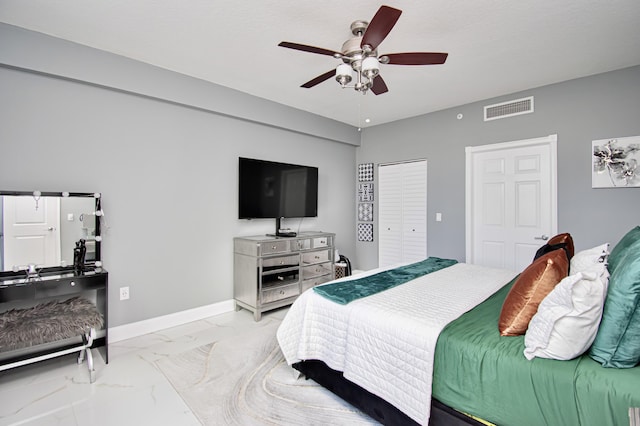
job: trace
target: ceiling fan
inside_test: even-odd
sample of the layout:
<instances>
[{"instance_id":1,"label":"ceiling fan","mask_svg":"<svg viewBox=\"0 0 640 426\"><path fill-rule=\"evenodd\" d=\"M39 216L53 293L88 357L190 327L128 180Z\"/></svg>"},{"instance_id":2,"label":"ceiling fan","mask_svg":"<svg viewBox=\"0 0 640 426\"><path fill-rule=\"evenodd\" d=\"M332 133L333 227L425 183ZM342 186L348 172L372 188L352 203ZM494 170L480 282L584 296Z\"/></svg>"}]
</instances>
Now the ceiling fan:
<instances>
[{"instance_id":1,"label":"ceiling fan","mask_svg":"<svg viewBox=\"0 0 640 426\"><path fill-rule=\"evenodd\" d=\"M354 36L344 43L341 52L312 46L283 41L277 46L318 54L332 56L343 61L338 67L316 77L300 86L310 88L335 76L337 80L343 88L350 87L364 94L370 89L375 95L386 93L388 89L386 84L379 72L379 64L406 65L427 65L442 64L447 60L448 53L422 52L394 53L378 55L377 49L380 43L384 40L396 23L403 11L383 5L376 13L370 23L366 21L354 21L351 25L351 31ZM353 86L347 86L353 79L353 71L357 75Z\"/></svg>"}]
</instances>

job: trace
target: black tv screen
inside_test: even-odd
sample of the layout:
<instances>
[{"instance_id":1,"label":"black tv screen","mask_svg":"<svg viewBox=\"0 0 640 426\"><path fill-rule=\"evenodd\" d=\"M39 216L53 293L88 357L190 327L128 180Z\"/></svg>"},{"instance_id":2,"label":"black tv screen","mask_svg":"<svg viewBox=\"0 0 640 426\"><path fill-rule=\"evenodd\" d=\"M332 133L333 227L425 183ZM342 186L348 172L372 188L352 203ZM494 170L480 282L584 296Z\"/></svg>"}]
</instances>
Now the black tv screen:
<instances>
[{"instance_id":1,"label":"black tv screen","mask_svg":"<svg viewBox=\"0 0 640 426\"><path fill-rule=\"evenodd\" d=\"M318 168L306 166L239 157L239 219L264 218L280 218L313 217L317 216L318 182Z\"/></svg>"}]
</instances>

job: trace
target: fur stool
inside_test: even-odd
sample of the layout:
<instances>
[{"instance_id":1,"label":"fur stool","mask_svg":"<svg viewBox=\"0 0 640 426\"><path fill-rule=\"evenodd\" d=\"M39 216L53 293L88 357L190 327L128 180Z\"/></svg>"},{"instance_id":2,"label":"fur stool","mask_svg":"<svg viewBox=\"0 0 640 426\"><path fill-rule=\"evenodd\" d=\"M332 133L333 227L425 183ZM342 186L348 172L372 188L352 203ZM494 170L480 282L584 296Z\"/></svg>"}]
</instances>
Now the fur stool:
<instances>
[{"instance_id":1,"label":"fur stool","mask_svg":"<svg viewBox=\"0 0 640 426\"><path fill-rule=\"evenodd\" d=\"M103 324L103 318L94 304L83 298L76 297L63 301L52 301L40 304L30 308L22 309L12 309L0 314L0 353L19 350L46 344L80 336L82 340L82 345L78 346L15 362L0 365L0 371L38 361L79 351L78 363L82 363L86 355L90 376L90 382L94 381L94 370L91 349L95 335L95 330L101 328Z\"/></svg>"}]
</instances>

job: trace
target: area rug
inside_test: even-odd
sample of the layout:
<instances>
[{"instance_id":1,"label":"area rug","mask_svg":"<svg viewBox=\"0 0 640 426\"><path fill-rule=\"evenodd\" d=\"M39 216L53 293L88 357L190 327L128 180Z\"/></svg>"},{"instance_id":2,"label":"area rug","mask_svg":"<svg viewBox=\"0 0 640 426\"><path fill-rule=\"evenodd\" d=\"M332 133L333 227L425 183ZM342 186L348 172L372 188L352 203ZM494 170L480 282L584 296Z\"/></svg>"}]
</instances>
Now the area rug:
<instances>
[{"instance_id":1,"label":"area rug","mask_svg":"<svg viewBox=\"0 0 640 426\"><path fill-rule=\"evenodd\" d=\"M296 377L292 368L287 365L278 346L275 335L279 321L236 336L207 344L182 353L161 359L156 364L203 425L369 425L378 423L311 380Z\"/></svg>"}]
</instances>

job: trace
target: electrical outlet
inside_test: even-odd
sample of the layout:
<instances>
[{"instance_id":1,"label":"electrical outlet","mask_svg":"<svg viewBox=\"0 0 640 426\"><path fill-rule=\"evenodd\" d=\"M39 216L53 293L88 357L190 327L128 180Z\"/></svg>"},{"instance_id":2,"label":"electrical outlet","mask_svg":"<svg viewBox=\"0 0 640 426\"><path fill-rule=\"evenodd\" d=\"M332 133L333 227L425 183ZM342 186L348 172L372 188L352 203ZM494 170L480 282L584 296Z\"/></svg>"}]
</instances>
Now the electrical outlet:
<instances>
[{"instance_id":1,"label":"electrical outlet","mask_svg":"<svg viewBox=\"0 0 640 426\"><path fill-rule=\"evenodd\" d=\"M129 292L129 288L128 286L126 287L120 287L120 300L128 300L130 296Z\"/></svg>"}]
</instances>

